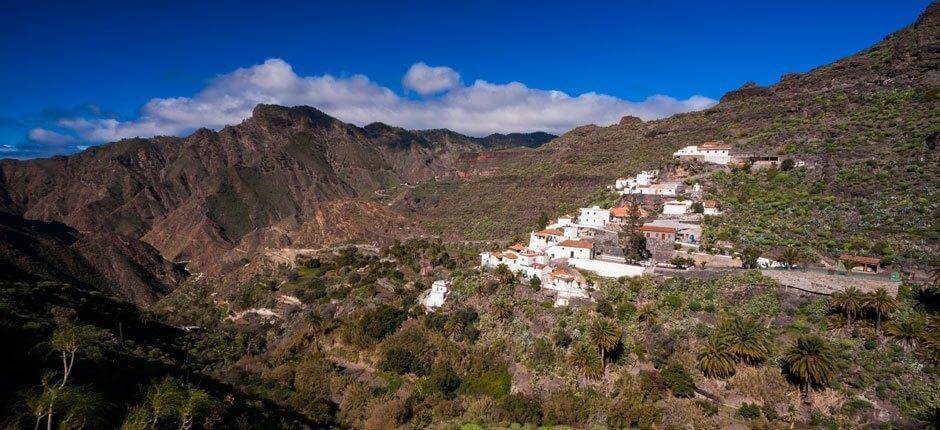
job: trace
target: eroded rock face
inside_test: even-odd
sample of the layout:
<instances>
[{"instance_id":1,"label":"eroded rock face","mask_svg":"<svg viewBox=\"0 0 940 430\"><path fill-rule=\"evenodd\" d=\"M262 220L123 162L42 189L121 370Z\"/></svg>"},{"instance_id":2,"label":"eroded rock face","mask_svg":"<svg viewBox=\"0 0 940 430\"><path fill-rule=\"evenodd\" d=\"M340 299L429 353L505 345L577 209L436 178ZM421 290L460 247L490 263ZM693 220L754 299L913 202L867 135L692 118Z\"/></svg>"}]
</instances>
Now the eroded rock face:
<instances>
[{"instance_id":1,"label":"eroded rock face","mask_svg":"<svg viewBox=\"0 0 940 430\"><path fill-rule=\"evenodd\" d=\"M184 138L129 139L90 149L73 156L25 161L5 160L0 163L0 210L25 219L64 223L84 238L95 238L82 245L101 264L112 260L115 270L108 274L117 280L130 279L126 272L145 271L117 261L122 253L148 260L139 267L160 266L145 249L156 250L165 260L184 262L191 271L217 275L264 246L312 246L335 243L357 237L392 237L410 229L410 223L380 205L356 200L381 188L454 175L456 162L461 153L485 151L488 146L538 145L553 136L545 134L495 136L477 139L444 130L415 132L378 123L362 128L339 121L314 108L259 105L245 122L219 131L201 129ZM143 292L127 291L125 296L145 301Z\"/></svg>"}]
</instances>

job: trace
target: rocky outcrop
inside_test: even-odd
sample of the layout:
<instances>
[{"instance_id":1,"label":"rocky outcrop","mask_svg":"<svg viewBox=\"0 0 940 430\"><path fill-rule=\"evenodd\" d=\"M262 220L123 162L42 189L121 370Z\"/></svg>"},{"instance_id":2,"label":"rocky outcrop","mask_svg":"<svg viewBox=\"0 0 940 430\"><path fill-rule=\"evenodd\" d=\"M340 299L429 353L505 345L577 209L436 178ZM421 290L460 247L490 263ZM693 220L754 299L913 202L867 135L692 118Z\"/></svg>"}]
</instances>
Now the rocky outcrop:
<instances>
[{"instance_id":1,"label":"rocky outcrop","mask_svg":"<svg viewBox=\"0 0 940 430\"><path fill-rule=\"evenodd\" d=\"M264 247L291 246L311 247L362 237L393 237L410 229L410 223L380 205L360 201L377 189L455 175L457 161L461 153L485 151L489 146L537 145L554 136L543 134L498 136L479 139L447 131L410 131L378 123L361 128L338 120L314 108L258 105L246 121L219 131L201 129L184 138L164 137L125 140L87 150L74 156L24 161L0 160L0 209L23 219L63 223L83 237L102 237L82 245L98 264L114 263L113 279L124 279L146 270L119 262L103 244L112 241L118 249L134 255L151 246L166 260L185 263L188 269L212 275L222 273ZM144 297L128 291L127 297Z\"/></svg>"}]
</instances>

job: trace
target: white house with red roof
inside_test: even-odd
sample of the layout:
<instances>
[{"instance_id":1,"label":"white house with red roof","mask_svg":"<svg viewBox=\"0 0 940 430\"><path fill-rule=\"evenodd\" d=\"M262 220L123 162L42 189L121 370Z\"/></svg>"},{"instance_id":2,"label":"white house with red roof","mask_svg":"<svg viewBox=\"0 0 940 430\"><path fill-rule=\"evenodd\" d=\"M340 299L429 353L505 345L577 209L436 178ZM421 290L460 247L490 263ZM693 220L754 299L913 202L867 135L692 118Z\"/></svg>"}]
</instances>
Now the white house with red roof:
<instances>
[{"instance_id":1,"label":"white house with red roof","mask_svg":"<svg viewBox=\"0 0 940 430\"><path fill-rule=\"evenodd\" d=\"M703 215L720 215L720 211L718 207L718 202L714 200L705 200L702 202L703 206Z\"/></svg>"},{"instance_id":2,"label":"white house with red roof","mask_svg":"<svg viewBox=\"0 0 940 430\"><path fill-rule=\"evenodd\" d=\"M594 255L594 245L591 241L582 240L568 239L546 249L545 252L551 260L562 258L593 259Z\"/></svg>"},{"instance_id":3,"label":"white house with red roof","mask_svg":"<svg viewBox=\"0 0 940 430\"><path fill-rule=\"evenodd\" d=\"M546 274L542 282L543 288L556 292L556 297L555 306L567 306L572 299L585 299L589 298L588 293L589 284L585 278L576 270L567 268L555 268Z\"/></svg>"},{"instance_id":4,"label":"white house with red roof","mask_svg":"<svg viewBox=\"0 0 940 430\"><path fill-rule=\"evenodd\" d=\"M528 246L529 248L542 251L564 240L564 232L562 229L554 228L548 228L537 232L531 232Z\"/></svg>"}]
</instances>

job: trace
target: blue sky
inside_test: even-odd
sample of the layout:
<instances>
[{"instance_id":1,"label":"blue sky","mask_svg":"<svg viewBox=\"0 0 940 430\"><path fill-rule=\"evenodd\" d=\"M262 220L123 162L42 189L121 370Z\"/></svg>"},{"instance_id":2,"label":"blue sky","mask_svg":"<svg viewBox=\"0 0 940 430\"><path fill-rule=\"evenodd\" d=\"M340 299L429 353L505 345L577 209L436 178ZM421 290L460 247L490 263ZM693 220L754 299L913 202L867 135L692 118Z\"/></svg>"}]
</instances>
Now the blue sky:
<instances>
[{"instance_id":1,"label":"blue sky","mask_svg":"<svg viewBox=\"0 0 940 430\"><path fill-rule=\"evenodd\" d=\"M263 2L147 2L16 2L0 15L0 156L25 157L73 152L82 147L126 136L187 133L198 126L217 128L246 116L246 107L258 101L313 104L342 119L362 125L377 120L411 128L448 127L477 136L495 131L563 130L583 122L608 123L627 113L650 119L704 107L745 82L773 83L784 73L805 71L861 50L914 21L930 1L785 2L766 5L762 2L569 2L365 2L353 4L306 2L302 5L272 0Z\"/></svg>"}]
</instances>

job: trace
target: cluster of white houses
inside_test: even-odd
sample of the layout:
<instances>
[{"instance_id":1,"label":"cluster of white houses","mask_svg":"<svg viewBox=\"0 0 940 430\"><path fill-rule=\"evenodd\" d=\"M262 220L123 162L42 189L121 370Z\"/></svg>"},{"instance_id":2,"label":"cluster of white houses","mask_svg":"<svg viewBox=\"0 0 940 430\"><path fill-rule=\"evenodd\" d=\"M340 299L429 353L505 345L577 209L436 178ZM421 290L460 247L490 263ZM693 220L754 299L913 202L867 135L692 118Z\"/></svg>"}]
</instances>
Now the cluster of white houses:
<instances>
[{"instance_id":1,"label":"cluster of white houses","mask_svg":"<svg viewBox=\"0 0 940 430\"><path fill-rule=\"evenodd\" d=\"M630 209L625 207L607 209L594 206L580 209L578 217L562 216L542 230L530 232L528 245L514 244L505 250L480 253L481 266L494 269L503 264L509 270L527 279L539 279L542 287L555 293L555 306L565 306L573 299L588 299L590 290L594 288L577 269L591 271L602 277L638 276L646 270L644 266L625 264L621 258L604 255L598 248L597 239L603 236L615 236L630 215Z\"/></svg>"},{"instance_id":2,"label":"cluster of white houses","mask_svg":"<svg viewBox=\"0 0 940 430\"><path fill-rule=\"evenodd\" d=\"M627 195L632 194L662 196L672 197L676 196L683 191L683 184L676 182L667 182L659 183L659 170L653 170L649 171L643 171L633 177L616 179L613 189L622 195Z\"/></svg>"}]
</instances>

